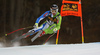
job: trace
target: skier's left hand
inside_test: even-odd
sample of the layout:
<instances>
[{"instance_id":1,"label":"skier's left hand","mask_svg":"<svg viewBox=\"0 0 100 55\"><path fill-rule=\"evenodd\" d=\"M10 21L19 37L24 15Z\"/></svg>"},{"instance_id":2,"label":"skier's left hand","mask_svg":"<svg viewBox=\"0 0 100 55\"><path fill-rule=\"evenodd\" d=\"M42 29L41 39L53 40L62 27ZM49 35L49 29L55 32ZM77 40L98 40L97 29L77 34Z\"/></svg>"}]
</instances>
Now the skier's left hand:
<instances>
[{"instance_id":1,"label":"skier's left hand","mask_svg":"<svg viewBox=\"0 0 100 55\"><path fill-rule=\"evenodd\" d=\"M36 24L32 27L37 28L38 28L38 23L35 23Z\"/></svg>"},{"instance_id":2,"label":"skier's left hand","mask_svg":"<svg viewBox=\"0 0 100 55\"><path fill-rule=\"evenodd\" d=\"M55 28L53 29L54 33L57 33L57 28Z\"/></svg>"}]
</instances>

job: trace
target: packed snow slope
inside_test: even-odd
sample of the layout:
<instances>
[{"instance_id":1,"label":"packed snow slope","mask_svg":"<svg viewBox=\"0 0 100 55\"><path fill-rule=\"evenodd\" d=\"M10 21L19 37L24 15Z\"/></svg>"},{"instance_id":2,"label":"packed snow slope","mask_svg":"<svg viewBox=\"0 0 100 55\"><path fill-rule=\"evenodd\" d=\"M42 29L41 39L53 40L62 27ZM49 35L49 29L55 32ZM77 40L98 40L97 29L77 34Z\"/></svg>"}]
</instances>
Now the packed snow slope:
<instances>
[{"instance_id":1,"label":"packed snow slope","mask_svg":"<svg viewBox=\"0 0 100 55\"><path fill-rule=\"evenodd\" d=\"M86 43L84 44L65 44L51 45L40 45L26 46L15 47L5 48L0 48L0 55L100 55L100 43Z\"/></svg>"}]
</instances>

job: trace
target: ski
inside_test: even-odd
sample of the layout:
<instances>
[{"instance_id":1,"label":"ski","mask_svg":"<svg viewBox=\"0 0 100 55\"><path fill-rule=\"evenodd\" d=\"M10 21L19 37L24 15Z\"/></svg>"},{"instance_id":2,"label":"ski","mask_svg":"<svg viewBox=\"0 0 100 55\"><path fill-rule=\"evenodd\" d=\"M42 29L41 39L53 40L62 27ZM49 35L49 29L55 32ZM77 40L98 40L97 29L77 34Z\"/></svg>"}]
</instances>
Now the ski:
<instances>
[{"instance_id":1,"label":"ski","mask_svg":"<svg viewBox=\"0 0 100 55\"><path fill-rule=\"evenodd\" d=\"M32 31L30 32L29 32L19 37L12 40L11 43L14 42L15 42L22 39L23 38L24 38L29 35L32 34L36 33Z\"/></svg>"},{"instance_id":2,"label":"ski","mask_svg":"<svg viewBox=\"0 0 100 55\"><path fill-rule=\"evenodd\" d=\"M39 36L42 32L43 31L39 31L31 40L32 42L39 37Z\"/></svg>"}]
</instances>

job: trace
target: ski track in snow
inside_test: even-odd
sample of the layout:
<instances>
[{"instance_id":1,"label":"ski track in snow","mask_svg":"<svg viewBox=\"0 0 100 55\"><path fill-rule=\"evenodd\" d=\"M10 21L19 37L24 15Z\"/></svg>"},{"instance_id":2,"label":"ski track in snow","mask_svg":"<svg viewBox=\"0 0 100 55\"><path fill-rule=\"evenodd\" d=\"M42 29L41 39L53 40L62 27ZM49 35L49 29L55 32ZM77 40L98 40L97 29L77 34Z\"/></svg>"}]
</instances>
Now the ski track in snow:
<instances>
[{"instance_id":1,"label":"ski track in snow","mask_svg":"<svg viewBox=\"0 0 100 55\"><path fill-rule=\"evenodd\" d=\"M4 48L0 48L0 55L100 55L100 42L96 43L92 43L78 44L65 44L51 45L40 45L26 46L15 47L11 47L7 48L9 47Z\"/></svg>"}]
</instances>

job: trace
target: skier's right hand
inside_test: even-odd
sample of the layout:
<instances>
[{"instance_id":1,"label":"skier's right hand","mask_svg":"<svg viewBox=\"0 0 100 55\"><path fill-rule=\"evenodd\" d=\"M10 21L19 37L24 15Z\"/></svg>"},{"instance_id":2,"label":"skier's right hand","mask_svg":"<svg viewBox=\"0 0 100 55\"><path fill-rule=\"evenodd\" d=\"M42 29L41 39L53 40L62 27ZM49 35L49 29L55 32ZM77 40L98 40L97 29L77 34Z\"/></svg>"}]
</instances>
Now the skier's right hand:
<instances>
[{"instance_id":1,"label":"skier's right hand","mask_svg":"<svg viewBox=\"0 0 100 55\"><path fill-rule=\"evenodd\" d=\"M57 28L55 28L53 29L54 33L57 33Z\"/></svg>"},{"instance_id":2,"label":"skier's right hand","mask_svg":"<svg viewBox=\"0 0 100 55\"><path fill-rule=\"evenodd\" d=\"M38 23L35 23L36 24L32 27L37 28L38 28Z\"/></svg>"}]
</instances>

